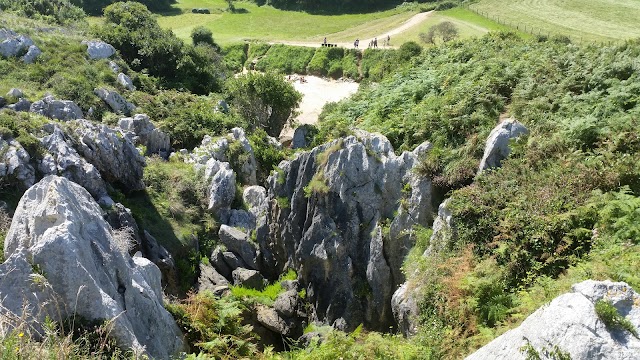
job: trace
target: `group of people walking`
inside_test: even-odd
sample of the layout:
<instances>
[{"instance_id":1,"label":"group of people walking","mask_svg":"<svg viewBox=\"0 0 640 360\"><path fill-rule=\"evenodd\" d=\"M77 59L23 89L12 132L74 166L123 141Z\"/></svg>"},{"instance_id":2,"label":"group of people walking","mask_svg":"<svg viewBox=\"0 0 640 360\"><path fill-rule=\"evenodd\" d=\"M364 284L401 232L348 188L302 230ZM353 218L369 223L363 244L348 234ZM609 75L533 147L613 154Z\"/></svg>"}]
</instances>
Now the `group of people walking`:
<instances>
[{"instance_id":1,"label":"group of people walking","mask_svg":"<svg viewBox=\"0 0 640 360\"><path fill-rule=\"evenodd\" d=\"M378 42L377 37L376 37L369 42L368 48L378 48ZM385 47L390 45L390 35L387 35L387 37L384 41L384 45ZM354 48L357 49L359 48L360 39L356 39L354 43Z\"/></svg>"}]
</instances>

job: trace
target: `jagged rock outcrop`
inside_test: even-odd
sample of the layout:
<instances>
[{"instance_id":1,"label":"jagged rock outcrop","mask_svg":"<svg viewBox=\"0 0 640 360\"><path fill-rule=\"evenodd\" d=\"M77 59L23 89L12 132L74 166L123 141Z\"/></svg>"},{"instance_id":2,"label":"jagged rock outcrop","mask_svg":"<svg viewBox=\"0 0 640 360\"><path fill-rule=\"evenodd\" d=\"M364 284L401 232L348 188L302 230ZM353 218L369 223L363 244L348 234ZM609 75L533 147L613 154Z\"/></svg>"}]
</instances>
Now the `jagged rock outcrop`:
<instances>
[{"instance_id":1,"label":"jagged rock outcrop","mask_svg":"<svg viewBox=\"0 0 640 360\"><path fill-rule=\"evenodd\" d=\"M260 270L258 252L256 244L250 241L248 235L237 229L226 225L221 225L219 232L219 236L221 243L225 245L227 249L239 256L250 269Z\"/></svg>"},{"instance_id":2,"label":"jagged rock outcrop","mask_svg":"<svg viewBox=\"0 0 640 360\"><path fill-rule=\"evenodd\" d=\"M133 91L136 89L130 77L124 73L120 73L117 75L117 79L118 83L122 85L126 90Z\"/></svg>"},{"instance_id":3,"label":"jagged rock outcrop","mask_svg":"<svg viewBox=\"0 0 640 360\"><path fill-rule=\"evenodd\" d=\"M94 94L106 103L112 110L114 112L118 114L123 114L128 116L132 114L135 110L136 106L131 103L127 102L120 94L115 91L111 91L107 89L101 88L94 89Z\"/></svg>"},{"instance_id":4,"label":"jagged rock outcrop","mask_svg":"<svg viewBox=\"0 0 640 360\"><path fill-rule=\"evenodd\" d=\"M486 142L484 154L480 163L479 169L479 173L486 169L491 168L500 167L501 161L507 158L510 152L509 141L519 137L528 133L527 129L523 124L512 118L510 118L503 121L492 130Z\"/></svg>"},{"instance_id":5,"label":"jagged rock outcrop","mask_svg":"<svg viewBox=\"0 0 640 360\"><path fill-rule=\"evenodd\" d=\"M214 139L208 136L205 136L200 146L195 148L188 161L197 165L195 167L202 167L209 162L210 159L214 159L220 162L229 162L233 159L228 159L228 153L230 146L234 143L240 144L242 150L246 155L243 162L239 164L232 164L238 172L237 176L239 181L245 185L257 185L256 174L257 165L253 150L244 132L241 128L234 128L227 136Z\"/></svg>"},{"instance_id":6,"label":"jagged rock outcrop","mask_svg":"<svg viewBox=\"0 0 640 360\"><path fill-rule=\"evenodd\" d=\"M208 210L217 215L218 219L223 223L227 223L231 204L235 197L235 192L236 178L235 173L227 162L221 162L212 158L207 162L205 170L205 180L210 182L208 189L209 201Z\"/></svg>"},{"instance_id":7,"label":"jagged rock outcrop","mask_svg":"<svg viewBox=\"0 0 640 360\"><path fill-rule=\"evenodd\" d=\"M43 99L35 102L31 104L29 111L49 118L65 121L85 118L84 117L83 113L78 105L71 101L67 100L57 100L52 96L48 96Z\"/></svg>"},{"instance_id":8,"label":"jagged rock outcrop","mask_svg":"<svg viewBox=\"0 0 640 360\"><path fill-rule=\"evenodd\" d=\"M48 315L54 319L70 317L76 315L88 320L110 320L113 327L110 333L123 347L146 348L146 353L155 358L166 358L182 350L183 344L180 331L171 316L162 305L160 282L160 270L148 260L139 257L131 258L117 242L110 227L102 217L100 208L84 188L62 177L48 176L27 191L19 202L10 228L4 243L4 255L10 257L26 248L31 263L42 269L44 280L58 296L59 311ZM0 298L17 295L2 293Z\"/></svg>"},{"instance_id":9,"label":"jagged rock outcrop","mask_svg":"<svg viewBox=\"0 0 640 360\"><path fill-rule=\"evenodd\" d=\"M398 328L403 335L410 336L417 334L417 324L418 320L417 317L419 313L418 305L414 295L415 291L409 288L409 283L404 283L395 291L392 297L392 309L394 317L398 325Z\"/></svg>"},{"instance_id":10,"label":"jagged rock outcrop","mask_svg":"<svg viewBox=\"0 0 640 360\"><path fill-rule=\"evenodd\" d=\"M8 181L15 180L26 189L33 185L35 182L35 170L30 163L31 158L27 151L23 148L19 142L12 138L6 138L0 134L0 181Z\"/></svg>"},{"instance_id":11,"label":"jagged rock outcrop","mask_svg":"<svg viewBox=\"0 0 640 360\"><path fill-rule=\"evenodd\" d=\"M145 155L158 154L165 158L168 156L171 147L169 135L156 128L149 118L146 114L137 114L133 117L121 118L118 123L119 128L125 132L125 136L135 145L142 145L146 147L146 151Z\"/></svg>"},{"instance_id":12,"label":"jagged rock outcrop","mask_svg":"<svg viewBox=\"0 0 640 360\"><path fill-rule=\"evenodd\" d=\"M104 59L108 58L112 56L116 53L116 49L111 45L105 42L101 41L83 40L82 44L87 46L87 52L89 59L94 60Z\"/></svg>"},{"instance_id":13,"label":"jagged rock outcrop","mask_svg":"<svg viewBox=\"0 0 640 360\"><path fill-rule=\"evenodd\" d=\"M141 190L145 188L142 178L145 161L133 144L120 133L104 125L97 125L85 120L74 120L68 124L72 130L70 136L74 138L75 148L79 154L99 170L103 179L111 183L117 183L129 191Z\"/></svg>"},{"instance_id":14,"label":"jagged rock outcrop","mask_svg":"<svg viewBox=\"0 0 640 360\"><path fill-rule=\"evenodd\" d=\"M229 283L225 277L216 271L213 266L202 263L201 262L200 266L200 275L198 279L198 292L205 291L210 291L217 295L224 292L229 289L228 287Z\"/></svg>"},{"instance_id":15,"label":"jagged rock outcrop","mask_svg":"<svg viewBox=\"0 0 640 360\"><path fill-rule=\"evenodd\" d=\"M236 286L242 286L246 288L260 290L264 289L264 279L258 271L254 270L247 269L239 267L232 271L233 284Z\"/></svg>"},{"instance_id":16,"label":"jagged rock outcrop","mask_svg":"<svg viewBox=\"0 0 640 360\"><path fill-rule=\"evenodd\" d=\"M625 330L608 328L598 316L595 310L595 304L599 299L611 302L621 315L630 321L637 331L640 331L640 295L625 283L619 282L587 280L572 287L572 292L557 297L549 304L539 309L531 315L517 328L509 331L497 338L468 357L467 360L484 359L526 359L526 353L521 349L528 344L539 353L550 352L556 349L570 355L572 359L605 359L626 360L637 359L640 352L640 340Z\"/></svg>"},{"instance_id":17,"label":"jagged rock outcrop","mask_svg":"<svg viewBox=\"0 0 640 360\"><path fill-rule=\"evenodd\" d=\"M430 145L425 143L412 152L395 155L389 141L382 135L359 133L358 137L352 136L298 154L294 160L282 162L279 167L283 170L269 178L268 203L268 236L256 232L263 263L262 271L270 277L276 276L288 267L296 270L320 321L351 329L362 323L370 329L388 330L394 323L391 307L392 293L404 280L400 267L414 241L411 230L413 225L429 225L431 207L431 180L412 171L420 155L429 150ZM269 269L276 269L275 274L269 273Z\"/></svg>"},{"instance_id":18,"label":"jagged rock outcrop","mask_svg":"<svg viewBox=\"0 0 640 360\"><path fill-rule=\"evenodd\" d=\"M57 175L62 176L82 186L96 199L100 199L108 197L105 183L96 167L81 157L73 147L73 140L67 137L59 126L54 124L47 124L43 130L49 134L41 138L41 144L47 152L39 163L38 168L43 175Z\"/></svg>"},{"instance_id":19,"label":"jagged rock outcrop","mask_svg":"<svg viewBox=\"0 0 640 360\"><path fill-rule=\"evenodd\" d=\"M2 28L0 31L0 55L7 57L15 57L22 56L22 61L28 64L31 63L40 55L41 51L34 43L32 39L24 35L20 35L13 31L8 29Z\"/></svg>"}]
</instances>

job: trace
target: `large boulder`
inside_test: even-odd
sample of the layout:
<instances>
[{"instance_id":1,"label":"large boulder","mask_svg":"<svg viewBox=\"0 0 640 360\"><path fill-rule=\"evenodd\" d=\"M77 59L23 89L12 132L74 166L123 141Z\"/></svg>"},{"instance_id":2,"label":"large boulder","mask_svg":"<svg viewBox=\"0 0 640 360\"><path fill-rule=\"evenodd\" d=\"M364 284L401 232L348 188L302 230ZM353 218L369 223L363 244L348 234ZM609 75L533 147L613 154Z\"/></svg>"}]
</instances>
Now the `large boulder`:
<instances>
[{"instance_id":1,"label":"large boulder","mask_svg":"<svg viewBox=\"0 0 640 360\"><path fill-rule=\"evenodd\" d=\"M219 236L221 243L225 245L228 250L233 252L239 256L250 269L259 270L257 245L251 242L247 234L235 228L225 225L221 225L219 232Z\"/></svg>"},{"instance_id":2,"label":"large boulder","mask_svg":"<svg viewBox=\"0 0 640 360\"><path fill-rule=\"evenodd\" d=\"M262 290L264 287L264 279L258 271L242 268L238 268L232 271L233 283L236 286L240 286L251 289Z\"/></svg>"},{"instance_id":3,"label":"large boulder","mask_svg":"<svg viewBox=\"0 0 640 360\"><path fill-rule=\"evenodd\" d=\"M393 291L405 281L401 270L402 262L415 242L415 237L411 230L414 225L429 226L431 221L431 180L418 174L414 170L420 156L430 149L430 144L424 143L414 151L396 155L385 136L363 133L335 141L298 154L294 160L281 162L280 170L269 178L267 232L256 232L262 259L262 272L273 279L287 268L295 269L311 303L315 305L315 313L321 322L338 325L346 329L352 329L362 323L370 329L387 330L395 324L391 307Z\"/></svg>"},{"instance_id":4,"label":"large boulder","mask_svg":"<svg viewBox=\"0 0 640 360\"><path fill-rule=\"evenodd\" d=\"M413 289L409 289L409 283L403 283L394 293L392 299L392 310L400 331L405 336L411 336L417 333L418 318L419 312L417 302L415 298Z\"/></svg>"},{"instance_id":5,"label":"large boulder","mask_svg":"<svg viewBox=\"0 0 640 360\"><path fill-rule=\"evenodd\" d=\"M16 57L21 56L24 63L31 63L40 55L41 51L28 36L20 35L9 29L1 28L0 31L0 55L7 57Z\"/></svg>"},{"instance_id":6,"label":"large boulder","mask_svg":"<svg viewBox=\"0 0 640 360\"><path fill-rule=\"evenodd\" d=\"M72 132L69 136L74 139L74 146L78 153L99 170L103 179L109 182L118 184L128 191L142 190L145 188L142 178L145 161L136 148L129 140L120 133L104 125L97 125L85 120L74 120L68 124Z\"/></svg>"},{"instance_id":7,"label":"large boulder","mask_svg":"<svg viewBox=\"0 0 640 360\"><path fill-rule=\"evenodd\" d=\"M133 91L136 89L130 77L123 73L118 73L117 78L118 83L122 85L126 90Z\"/></svg>"},{"instance_id":8,"label":"large boulder","mask_svg":"<svg viewBox=\"0 0 640 360\"><path fill-rule=\"evenodd\" d=\"M96 88L93 93L106 103L112 110L114 112L118 114L130 115L136 110L136 106L128 102L117 92L102 88Z\"/></svg>"},{"instance_id":9,"label":"large boulder","mask_svg":"<svg viewBox=\"0 0 640 360\"><path fill-rule=\"evenodd\" d=\"M23 97L19 98L17 102L6 107L10 109L17 112L27 112L29 111L31 106L31 102L27 99Z\"/></svg>"},{"instance_id":10,"label":"large boulder","mask_svg":"<svg viewBox=\"0 0 640 360\"><path fill-rule=\"evenodd\" d=\"M7 137L7 138L0 134L0 180L17 181L20 185L26 189L33 185L35 182L35 170L30 163L31 158L27 151L23 148L19 142L12 138Z\"/></svg>"},{"instance_id":11,"label":"large boulder","mask_svg":"<svg viewBox=\"0 0 640 360\"><path fill-rule=\"evenodd\" d=\"M101 209L84 188L62 177L48 176L27 191L19 202L10 228L4 243L4 253L8 258L25 250L32 264L42 270L44 280L57 295L59 308L48 316L57 319L78 316L88 320L110 321L112 328L110 333L122 347L144 349L153 358L167 358L183 349L183 343L180 331L172 317L163 307L160 283L160 270L149 261L143 258L132 259L117 242L110 227L101 215ZM1 293L0 298L17 297L16 293ZM26 305L30 300L23 299Z\"/></svg>"},{"instance_id":12,"label":"large boulder","mask_svg":"<svg viewBox=\"0 0 640 360\"><path fill-rule=\"evenodd\" d=\"M43 128L48 134L41 139L41 144L47 151L38 164L38 168L43 175L60 175L82 186L96 199L101 199L108 196L105 183L102 178L97 168L82 157L78 153L73 147L73 140L68 137L58 125L52 124L48 124Z\"/></svg>"},{"instance_id":13,"label":"large boulder","mask_svg":"<svg viewBox=\"0 0 640 360\"><path fill-rule=\"evenodd\" d=\"M85 118L84 117L83 113L78 105L71 101L67 100L55 100L53 96L46 96L43 100L37 101L31 104L29 111L49 118L65 121Z\"/></svg>"},{"instance_id":14,"label":"large boulder","mask_svg":"<svg viewBox=\"0 0 640 360\"><path fill-rule=\"evenodd\" d=\"M121 118L118 123L118 127L124 131L127 138L136 145L142 145L146 147L146 151L145 155L158 154L166 158L171 148L169 135L156 128L149 118L146 114L137 114L132 117Z\"/></svg>"},{"instance_id":15,"label":"large boulder","mask_svg":"<svg viewBox=\"0 0 640 360\"><path fill-rule=\"evenodd\" d=\"M479 173L488 168L501 167L501 161L507 158L510 153L510 148L509 143L511 139L517 138L528 133L528 129L523 124L512 118L510 118L503 121L492 130L486 142L484 154L480 163Z\"/></svg>"},{"instance_id":16,"label":"large boulder","mask_svg":"<svg viewBox=\"0 0 640 360\"><path fill-rule=\"evenodd\" d=\"M87 52L89 59L94 60L104 59L108 58L112 56L116 53L116 49L111 45L105 42L101 41L95 41L85 40L81 43L87 46Z\"/></svg>"},{"instance_id":17,"label":"large boulder","mask_svg":"<svg viewBox=\"0 0 640 360\"><path fill-rule=\"evenodd\" d=\"M7 92L6 97L12 99L19 99L24 97L24 94L22 90L17 88L12 88Z\"/></svg>"},{"instance_id":18,"label":"large boulder","mask_svg":"<svg viewBox=\"0 0 640 360\"><path fill-rule=\"evenodd\" d=\"M224 290L228 289L229 283L226 278L219 273L210 265L202 263L200 265L200 275L198 279L198 292L205 291L210 291L214 293L214 294L224 289Z\"/></svg>"},{"instance_id":19,"label":"large boulder","mask_svg":"<svg viewBox=\"0 0 640 360\"><path fill-rule=\"evenodd\" d=\"M640 352L640 340L626 330L608 328L595 311L595 303L600 300L611 302L621 315L631 322L636 331L640 331L640 295L625 283L619 282L587 280L572 287L572 292L557 297L549 304L539 309L527 318L519 327L509 331L497 338L468 357L467 360L484 359L528 359L523 347L529 347L541 354L546 352L559 351L569 355L571 359L615 359L626 360L637 359Z\"/></svg>"},{"instance_id":20,"label":"large boulder","mask_svg":"<svg viewBox=\"0 0 640 360\"><path fill-rule=\"evenodd\" d=\"M228 221L228 214L231 205L235 197L236 185L236 178L235 173L227 162L221 162L212 158L207 162L205 170L205 180L210 182L208 189L209 201L208 210L217 215L224 224Z\"/></svg>"}]
</instances>

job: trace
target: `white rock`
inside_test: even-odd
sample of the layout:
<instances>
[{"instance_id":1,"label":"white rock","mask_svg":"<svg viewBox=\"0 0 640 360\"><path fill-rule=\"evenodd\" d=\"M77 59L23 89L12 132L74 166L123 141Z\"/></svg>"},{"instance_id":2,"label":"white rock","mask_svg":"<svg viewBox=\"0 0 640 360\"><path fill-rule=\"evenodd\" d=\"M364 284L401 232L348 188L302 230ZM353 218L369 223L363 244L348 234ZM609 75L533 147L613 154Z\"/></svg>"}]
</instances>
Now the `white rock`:
<instances>
[{"instance_id":1,"label":"white rock","mask_svg":"<svg viewBox=\"0 0 640 360\"><path fill-rule=\"evenodd\" d=\"M105 59L110 57L114 55L116 51L114 47L111 45L102 41L89 41L85 40L81 43L87 46L87 53L90 59L92 60Z\"/></svg>"},{"instance_id":2,"label":"white rock","mask_svg":"<svg viewBox=\"0 0 640 360\"><path fill-rule=\"evenodd\" d=\"M170 139L169 135L161 131L155 127L146 114L137 114L133 117L121 118L117 126L124 131L128 139L137 146L138 145L144 145L146 148L146 155L155 154L161 154L166 155L170 150Z\"/></svg>"},{"instance_id":3,"label":"white rock","mask_svg":"<svg viewBox=\"0 0 640 360\"><path fill-rule=\"evenodd\" d=\"M11 178L17 180L24 188L28 188L35 183L35 170L30 163L31 158L27 151L22 147L20 143L13 139L4 139L0 136L0 178Z\"/></svg>"},{"instance_id":4,"label":"white rock","mask_svg":"<svg viewBox=\"0 0 640 360\"><path fill-rule=\"evenodd\" d=\"M512 118L503 121L492 130L486 142L484 154L480 163L479 169L479 173L488 168L500 167L501 161L507 158L510 152L509 141L519 137L528 133L527 129L523 124Z\"/></svg>"},{"instance_id":5,"label":"white rock","mask_svg":"<svg viewBox=\"0 0 640 360\"><path fill-rule=\"evenodd\" d=\"M84 117L83 113L78 105L71 101L67 100L55 100L53 96L46 96L43 100L37 101L31 104L29 111L50 118L65 121L85 118Z\"/></svg>"},{"instance_id":6,"label":"white rock","mask_svg":"<svg viewBox=\"0 0 640 360\"><path fill-rule=\"evenodd\" d=\"M126 101L121 95L116 92L101 88L99 88L94 89L94 94L98 96L102 100L116 113L120 114L129 115L134 112L136 108L133 104Z\"/></svg>"},{"instance_id":7,"label":"white rock","mask_svg":"<svg viewBox=\"0 0 640 360\"><path fill-rule=\"evenodd\" d=\"M42 51L35 45L31 45L28 49L26 54L22 57L23 62L27 64L30 64L34 62L42 53Z\"/></svg>"},{"instance_id":8,"label":"white rock","mask_svg":"<svg viewBox=\"0 0 640 360\"><path fill-rule=\"evenodd\" d=\"M117 80L126 90L133 91L136 89L130 77L123 73L119 73L117 76Z\"/></svg>"}]
</instances>

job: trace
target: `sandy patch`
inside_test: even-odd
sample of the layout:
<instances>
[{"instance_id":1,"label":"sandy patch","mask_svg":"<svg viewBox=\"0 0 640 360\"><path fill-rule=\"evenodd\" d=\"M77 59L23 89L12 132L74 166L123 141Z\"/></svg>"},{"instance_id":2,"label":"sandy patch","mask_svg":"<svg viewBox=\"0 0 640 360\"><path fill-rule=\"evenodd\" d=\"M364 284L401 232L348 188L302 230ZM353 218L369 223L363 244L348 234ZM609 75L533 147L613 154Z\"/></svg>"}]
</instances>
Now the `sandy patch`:
<instances>
[{"instance_id":1,"label":"sandy patch","mask_svg":"<svg viewBox=\"0 0 640 360\"><path fill-rule=\"evenodd\" d=\"M317 123L319 115L324 105L329 102L336 102L346 98L357 92L359 85L357 82L327 79L314 76L303 76L305 81L301 83L299 75L292 75L285 78L291 81L296 90L302 93L303 97L298 111L301 113L294 120L300 124L313 124ZM282 130L282 136L293 136L293 129L288 127Z\"/></svg>"}]
</instances>

